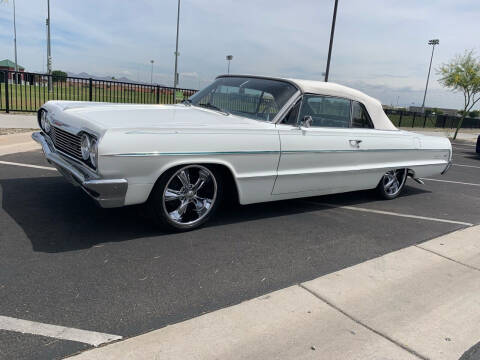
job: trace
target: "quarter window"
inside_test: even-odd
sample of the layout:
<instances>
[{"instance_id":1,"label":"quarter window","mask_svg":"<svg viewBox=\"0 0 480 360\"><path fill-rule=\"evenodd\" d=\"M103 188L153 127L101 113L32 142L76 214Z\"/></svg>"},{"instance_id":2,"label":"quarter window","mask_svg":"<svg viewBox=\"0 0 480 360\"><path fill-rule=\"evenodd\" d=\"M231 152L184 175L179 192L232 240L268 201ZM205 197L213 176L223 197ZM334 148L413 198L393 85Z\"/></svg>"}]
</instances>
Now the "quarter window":
<instances>
[{"instance_id":1,"label":"quarter window","mask_svg":"<svg viewBox=\"0 0 480 360\"><path fill-rule=\"evenodd\" d=\"M360 103L356 101L352 101L352 127L355 128L373 128L372 122L365 107Z\"/></svg>"},{"instance_id":2,"label":"quarter window","mask_svg":"<svg viewBox=\"0 0 480 360\"><path fill-rule=\"evenodd\" d=\"M323 96L305 95L302 102L300 118L301 120L307 116L311 116L313 121L311 125L313 127L325 127L348 128L350 125L350 100L340 98Z\"/></svg>"}]
</instances>

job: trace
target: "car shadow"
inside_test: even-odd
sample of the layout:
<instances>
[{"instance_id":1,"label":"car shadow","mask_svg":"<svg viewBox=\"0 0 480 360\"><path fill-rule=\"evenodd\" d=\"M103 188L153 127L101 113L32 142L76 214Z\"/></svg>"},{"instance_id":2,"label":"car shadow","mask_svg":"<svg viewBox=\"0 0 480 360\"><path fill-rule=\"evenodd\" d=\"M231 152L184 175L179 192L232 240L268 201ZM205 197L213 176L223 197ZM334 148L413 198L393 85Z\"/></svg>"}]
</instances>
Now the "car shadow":
<instances>
[{"instance_id":1,"label":"car shadow","mask_svg":"<svg viewBox=\"0 0 480 360\"><path fill-rule=\"evenodd\" d=\"M40 177L36 178L0 179L0 191L2 208L13 221L4 220L3 233L17 234L16 226L20 227L31 242L34 251L50 253L65 252L90 248L102 243L126 241L145 237L170 235L156 227L146 215L142 206L130 206L121 208L105 209L99 207L79 188L73 187L61 177ZM340 206L345 205L352 205L379 200L372 191L362 191L334 195L247 205L229 204L224 206L206 226L208 228L242 222L288 215L294 215L330 208L321 204L322 202ZM419 188L406 186L403 196L413 196L427 192Z\"/></svg>"}]
</instances>

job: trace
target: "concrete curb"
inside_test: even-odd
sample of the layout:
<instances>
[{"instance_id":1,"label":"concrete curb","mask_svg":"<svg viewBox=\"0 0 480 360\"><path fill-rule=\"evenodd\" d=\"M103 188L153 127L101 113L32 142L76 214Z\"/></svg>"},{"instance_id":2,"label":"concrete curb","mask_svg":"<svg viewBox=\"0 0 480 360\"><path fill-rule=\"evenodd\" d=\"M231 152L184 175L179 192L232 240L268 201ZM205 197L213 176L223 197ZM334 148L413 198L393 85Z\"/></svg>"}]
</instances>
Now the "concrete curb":
<instances>
[{"instance_id":1,"label":"concrete curb","mask_svg":"<svg viewBox=\"0 0 480 360\"><path fill-rule=\"evenodd\" d=\"M456 359L480 340L480 312L477 307L480 302L480 244L480 225L446 235L419 245L406 248L327 275L311 281L284 289L223 309L135 337L82 353L69 358L77 360L110 359L343 359Z\"/></svg>"},{"instance_id":2,"label":"concrete curb","mask_svg":"<svg viewBox=\"0 0 480 360\"><path fill-rule=\"evenodd\" d=\"M18 153L36 150L41 149L40 145L33 140L31 135L34 131L25 132L6 135L0 136L0 156L9 154Z\"/></svg>"}]
</instances>

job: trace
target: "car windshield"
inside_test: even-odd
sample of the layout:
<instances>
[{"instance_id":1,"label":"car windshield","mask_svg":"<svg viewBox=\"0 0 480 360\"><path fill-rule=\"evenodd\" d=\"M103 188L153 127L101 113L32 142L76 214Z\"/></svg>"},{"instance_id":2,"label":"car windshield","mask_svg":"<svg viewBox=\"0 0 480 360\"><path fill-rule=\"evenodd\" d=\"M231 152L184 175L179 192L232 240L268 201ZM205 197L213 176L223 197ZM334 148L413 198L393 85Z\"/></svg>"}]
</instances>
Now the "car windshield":
<instances>
[{"instance_id":1,"label":"car windshield","mask_svg":"<svg viewBox=\"0 0 480 360\"><path fill-rule=\"evenodd\" d=\"M212 84L190 97L189 102L190 104L224 112L247 117L255 120L270 121L276 116L279 111L297 90L294 86L286 82L274 80L258 78L240 77L223 77L215 80Z\"/></svg>"}]
</instances>

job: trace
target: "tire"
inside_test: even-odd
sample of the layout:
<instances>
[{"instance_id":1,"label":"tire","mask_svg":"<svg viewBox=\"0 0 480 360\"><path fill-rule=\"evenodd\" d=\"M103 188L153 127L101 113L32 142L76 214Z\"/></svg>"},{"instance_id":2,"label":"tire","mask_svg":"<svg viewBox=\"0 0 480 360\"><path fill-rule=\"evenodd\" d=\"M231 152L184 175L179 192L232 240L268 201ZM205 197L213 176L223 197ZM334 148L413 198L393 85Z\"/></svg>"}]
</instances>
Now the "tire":
<instances>
[{"instance_id":1,"label":"tire","mask_svg":"<svg viewBox=\"0 0 480 360\"><path fill-rule=\"evenodd\" d=\"M192 230L198 228L208 221L213 215L219 206L223 193L223 180L220 174L214 167L196 164L192 164L171 169L164 173L159 179L153 189L147 204L150 214L156 224L167 230L179 232Z\"/></svg>"},{"instance_id":2,"label":"tire","mask_svg":"<svg viewBox=\"0 0 480 360\"><path fill-rule=\"evenodd\" d=\"M405 184L407 176L407 169L396 169L387 171L382 177L376 189L381 198L389 200L396 198L401 192Z\"/></svg>"}]
</instances>

